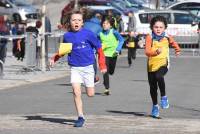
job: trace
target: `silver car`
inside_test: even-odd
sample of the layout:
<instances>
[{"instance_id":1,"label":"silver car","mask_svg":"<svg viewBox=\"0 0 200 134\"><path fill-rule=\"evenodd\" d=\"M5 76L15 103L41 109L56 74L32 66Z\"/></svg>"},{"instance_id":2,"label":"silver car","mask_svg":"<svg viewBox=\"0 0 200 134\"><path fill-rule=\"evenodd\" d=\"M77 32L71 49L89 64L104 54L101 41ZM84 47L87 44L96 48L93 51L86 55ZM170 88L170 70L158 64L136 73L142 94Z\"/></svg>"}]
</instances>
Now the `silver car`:
<instances>
[{"instance_id":1,"label":"silver car","mask_svg":"<svg viewBox=\"0 0 200 134\"><path fill-rule=\"evenodd\" d=\"M11 20L18 21L18 22L25 21L28 19L38 19L39 15L39 10L34 7L23 0L0 0L0 15L8 15Z\"/></svg>"}]
</instances>

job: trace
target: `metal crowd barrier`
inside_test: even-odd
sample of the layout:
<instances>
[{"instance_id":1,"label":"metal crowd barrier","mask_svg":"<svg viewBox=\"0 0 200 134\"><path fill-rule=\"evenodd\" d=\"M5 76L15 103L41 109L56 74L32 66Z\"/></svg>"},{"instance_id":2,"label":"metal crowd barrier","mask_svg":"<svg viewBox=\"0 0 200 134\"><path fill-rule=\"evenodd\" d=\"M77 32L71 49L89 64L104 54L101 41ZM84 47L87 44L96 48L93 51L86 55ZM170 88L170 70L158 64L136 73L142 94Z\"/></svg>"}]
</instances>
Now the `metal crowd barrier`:
<instances>
[{"instance_id":1,"label":"metal crowd barrier","mask_svg":"<svg viewBox=\"0 0 200 134\"><path fill-rule=\"evenodd\" d=\"M35 38L33 33L27 33L26 36L26 54L25 56L26 60L26 64L28 68L32 68L35 70L42 70L43 67L41 66L45 65L46 70L49 70L49 66L48 59L49 61L49 56L54 53L57 52L59 45L60 42L62 42L62 38L63 34L61 33L47 33L38 35L38 36L39 37ZM45 61L42 60L42 45L45 45L45 54L44 52L45 57ZM42 62L45 62L43 65ZM45 43L45 44L43 43L44 41Z\"/></svg>"},{"instance_id":2,"label":"metal crowd barrier","mask_svg":"<svg viewBox=\"0 0 200 134\"><path fill-rule=\"evenodd\" d=\"M41 58L42 54L42 50L41 49L43 44L45 45L45 61L46 70L48 70L48 62L49 56L58 51L59 43L63 41L62 40L63 32L48 33L37 35L39 36L35 36L35 34L30 32L27 32L23 35L10 35L0 36L0 38L5 38L9 40L10 41L9 44L11 44L7 47L11 47L13 46L12 44L12 40L15 39L25 38L25 57L23 61L24 63L23 71L28 71L26 72L35 71L40 71L42 70L42 66L41 62L42 62ZM10 51L13 48L9 48ZM38 47L36 46L40 45L40 47ZM45 44L43 42L45 41Z\"/></svg>"},{"instance_id":3,"label":"metal crowd barrier","mask_svg":"<svg viewBox=\"0 0 200 134\"><path fill-rule=\"evenodd\" d=\"M33 36L33 33L31 33L27 32L26 34L26 38L25 45L26 43L25 48L25 59L27 68L37 69L41 69L40 68L39 64L37 64L39 61L39 57L36 56L37 54L36 50L37 42L38 41L36 37Z\"/></svg>"}]
</instances>

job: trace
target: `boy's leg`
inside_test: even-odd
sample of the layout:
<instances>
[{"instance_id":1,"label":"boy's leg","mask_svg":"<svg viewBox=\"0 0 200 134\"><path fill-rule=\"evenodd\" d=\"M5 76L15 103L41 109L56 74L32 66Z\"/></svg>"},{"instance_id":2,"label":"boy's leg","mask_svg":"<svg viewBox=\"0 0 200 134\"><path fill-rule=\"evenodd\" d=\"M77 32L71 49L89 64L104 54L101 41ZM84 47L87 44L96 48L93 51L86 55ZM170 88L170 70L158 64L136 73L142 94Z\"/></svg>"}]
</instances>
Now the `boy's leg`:
<instances>
[{"instance_id":1,"label":"boy's leg","mask_svg":"<svg viewBox=\"0 0 200 134\"><path fill-rule=\"evenodd\" d=\"M74 96L74 100L77 113L78 114L78 118L75 122L74 127L82 127L85 121L83 113L83 108L81 94L81 84L79 83L72 83L72 85Z\"/></svg>"},{"instance_id":2,"label":"boy's leg","mask_svg":"<svg viewBox=\"0 0 200 134\"><path fill-rule=\"evenodd\" d=\"M0 46L0 59L4 64L5 60L7 51L7 47L5 43L1 43Z\"/></svg>"},{"instance_id":3,"label":"boy's leg","mask_svg":"<svg viewBox=\"0 0 200 134\"><path fill-rule=\"evenodd\" d=\"M161 67L156 73L156 78L158 82L158 85L160 90L161 96L165 96L166 95L165 88L165 83L164 76L167 72L168 71L167 67Z\"/></svg>"},{"instance_id":4,"label":"boy's leg","mask_svg":"<svg viewBox=\"0 0 200 134\"><path fill-rule=\"evenodd\" d=\"M107 72L103 74L103 76L104 82L103 82L105 89L109 89L109 73Z\"/></svg>"},{"instance_id":5,"label":"boy's leg","mask_svg":"<svg viewBox=\"0 0 200 134\"><path fill-rule=\"evenodd\" d=\"M95 73L92 67L89 67L84 69L84 74L82 75L83 77L83 81L86 88L86 92L88 96L89 97L93 97L95 93L94 84L95 86L94 79Z\"/></svg>"},{"instance_id":6,"label":"boy's leg","mask_svg":"<svg viewBox=\"0 0 200 134\"><path fill-rule=\"evenodd\" d=\"M88 97L93 97L95 95L95 91L94 87L87 87L86 90Z\"/></svg>"},{"instance_id":7,"label":"boy's leg","mask_svg":"<svg viewBox=\"0 0 200 134\"><path fill-rule=\"evenodd\" d=\"M152 99L153 105L157 105L158 104L157 99L157 88L158 90L157 82L155 74L155 72L148 72L148 80L150 88L150 94Z\"/></svg>"},{"instance_id":8,"label":"boy's leg","mask_svg":"<svg viewBox=\"0 0 200 134\"><path fill-rule=\"evenodd\" d=\"M114 74L115 69L117 60L117 56L115 57L109 57L109 64L108 62L109 70L109 74L112 75Z\"/></svg>"},{"instance_id":9,"label":"boy's leg","mask_svg":"<svg viewBox=\"0 0 200 134\"><path fill-rule=\"evenodd\" d=\"M131 56L131 48L128 48L128 63L130 67L132 63Z\"/></svg>"},{"instance_id":10,"label":"boy's leg","mask_svg":"<svg viewBox=\"0 0 200 134\"><path fill-rule=\"evenodd\" d=\"M148 79L150 87L150 93L152 100L153 104L151 114L152 117L157 117L155 118L159 117L159 108L157 100L157 88L158 90L157 83L155 73L156 72L148 72Z\"/></svg>"},{"instance_id":11,"label":"boy's leg","mask_svg":"<svg viewBox=\"0 0 200 134\"><path fill-rule=\"evenodd\" d=\"M74 101L76 109L78 116L83 116L82 102L81 93L81 83L83 83L80 73L80 68L78 67L71 67L70 70L71 76L71 80L73 92Z\"/></svg>"},{"instance_id":12,"label":"boy's leg","mask_svg":"<svg viewBox=\"0 0 200 134\"><path fill-rule=\"evenodd\" d=\"M109 75L110 65L109 67L110 58L109 57L105 57L106 60L107 72L103 74L103 79L104 81L103 82L105 89L109 89Z\"/></svg>"},{"instance_id":13,"label":"boy's leg","mask_svg":"<svg viewBox=\"0 0 200 134\"><path fill-rule=\"evenodd\" d=\"M132 57L134 59L136 59L136 48L133 48Z\"/></svg>"},{"instance_id":14,"label":"boy's leg","mask_svg":"<svg viewBox=\"0 0 200 134\"><path fill-rule=\"evenodd\" d=\"M109 77L110 63L110 57L106 57L106 60L107 72L103 74L103 82L105 89L103 94L107 95L111 94L109 92L109 86L110 88L109 83Z\"/></svg>"},{"instance_id":15,"label":"boy's leg","mask_svg":"<svg viewBox=\"0 0 200 134\"><path fill-rule=\"evenodd\" d=\"M156 78L158 82L158 85L160 90L161 98L161 103L160 101L161 108L165 109L168 108L169 108L169 104L168 99L166 95L165 84L164 75L167 73L168 69L167 67L161 67L156 73Z\"/></svg>"},{"instance_id":16,"label":"boy's leg","mask_svg":"<svg viewBox=\"0 0 200 134\"><path fill-rule=\"evenodd\" d=\"M72 83L73 94L74 98L75 105L78 116L81 117L79 116L83 117L83 108L82 104L81 91L81 84L79 83Z\"/></svg>"}]
</instances>

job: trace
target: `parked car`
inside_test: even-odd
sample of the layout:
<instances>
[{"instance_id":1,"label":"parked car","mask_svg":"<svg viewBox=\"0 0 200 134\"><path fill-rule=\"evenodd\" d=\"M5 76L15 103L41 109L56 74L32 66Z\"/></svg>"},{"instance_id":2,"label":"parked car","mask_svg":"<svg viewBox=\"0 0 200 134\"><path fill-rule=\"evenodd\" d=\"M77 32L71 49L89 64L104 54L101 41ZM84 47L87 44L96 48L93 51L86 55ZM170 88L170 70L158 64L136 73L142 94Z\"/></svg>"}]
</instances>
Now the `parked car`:
<instances>
[{"instance_id":1,"label":"parked car","mask_svg":"<svg viewBox=\"0 0 200 134\"><path fill-rule=\"evenodd\" d=\"M166 8L166 9L177 10L188 11L192 14L200 17L200 0L186 0L184 1L180 1L171 5L167 7Z\"/></svg>"},{"instance_id":2,"label":"parked car","mask_svg":"<svg viewBox=\"0 0 200 134\"><path fill-rule=\"evenodd\" d=\"M79 0L79 5L106 5L113 0Z\"/></svg>"},{"instance_id":3,"label":"parked car","mask_svg":"<svg viewBox=\"0 0 200 134\"><path fill-rule=\"evenodd\" d=\"M136 13L134 13L136 20L136 32L141 35L146 35L147 33L151 33L150 26L150 22L153 17L159 15L163 16L167 19L168 25L166 32L170 35L174 36L175 40L180 44L198 44L198 35L197 31L198 27L197 25L192 25L193 21L194 20L195 20L194 16L185 11L171 10L150 10L146 11L140 11Z\"/></svg>"},{"instance_id":4,"label":"parked car","mask_svg":"<svg viewBox=\"0 0 200 134\"><path fill-rule=\"evenodd\" d=\"M114 16L120 15L121 16L124 23L124 31L127 31L128 16L126 16L123 12L118 9L114 8L116 7L108 6L87 6L88 8L89 9L95 12L101 13L102 14L106 14L107 11L110 10L113 12Z\"/></svg>"},{"instance_id":5,"label":"parked car","mask_svg":"<svg viewBox=\"0 0 200 134\"><path fill-rule=\"evenodd\" d=\"M135 3L132 3L127 0L114 0L110 2L110 5L120 10L126 15L128 15L128 12L133 11L134 12L138 12L136 11L140 10L144 8L140 5Z\"/></svg>"},{"instance_id":6,"label":"parked car","mask_svg":"<svg viewBox=\"0 0 200 134\"><path fill-rule=\"evenodd\" d=\"M29 4L26 2L22 0L1 0L0 3L0 14L3 15L8 15L8 17L12 20L20 22L22 21L26 21L28 19L38 19L39 15L39 10L34 7L30 4Z\"/></svg>"},{"instance_id":7,"label":"parked car","mask_svg":"<svg viewBox=\"0 0 200 134\"><path fill-rule=\"evenodd\" d=\"M159 2L160 7L158 8L162 9L169 5L173 3L176 3L174 2L178 0L158 0L160 1L152 0L129 0L127 1L139 3L144 7L152 9L156 9L156 2Z\"/></svg>"}]
</instances>

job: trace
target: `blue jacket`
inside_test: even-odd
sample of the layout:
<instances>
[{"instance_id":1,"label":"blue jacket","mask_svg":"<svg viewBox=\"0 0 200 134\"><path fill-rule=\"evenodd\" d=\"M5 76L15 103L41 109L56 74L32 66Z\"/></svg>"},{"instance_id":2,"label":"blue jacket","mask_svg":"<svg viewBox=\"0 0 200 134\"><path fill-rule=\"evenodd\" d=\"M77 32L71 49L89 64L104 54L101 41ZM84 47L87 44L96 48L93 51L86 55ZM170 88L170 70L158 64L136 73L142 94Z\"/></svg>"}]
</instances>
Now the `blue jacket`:
<instances>
[{"instance_id":1,"label":"blue jacket","mask_svg":"<svg viewBox=\"0 0 200 134\"><path fill-rule=\"evenodd\" d=\"M95 17L91 18L90 20L86 20L84 23L84 28L93 32L93 34L94 32L97 37L98 35L102 30L101 23L99 19Z\"/></svg>"}]
</instances>

